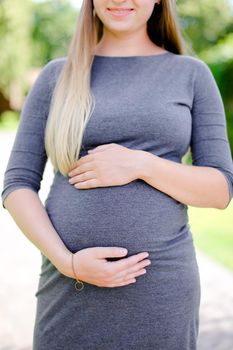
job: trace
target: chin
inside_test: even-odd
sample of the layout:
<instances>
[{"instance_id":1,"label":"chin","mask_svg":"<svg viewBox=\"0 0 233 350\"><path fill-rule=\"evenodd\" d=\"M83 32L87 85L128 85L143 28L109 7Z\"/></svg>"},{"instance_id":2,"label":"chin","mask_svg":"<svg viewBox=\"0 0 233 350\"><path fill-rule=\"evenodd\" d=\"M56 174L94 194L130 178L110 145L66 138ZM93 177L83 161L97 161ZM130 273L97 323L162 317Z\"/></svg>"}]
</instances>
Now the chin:
<instances>
[{"instance_id":1,"label":"chin","mask_svg":"<svg viewBox=\"0 0 233 350\"><path fill-rule=\"evenodd\" d=\"M109 24L108 22L108 25L105 25L106 30L110 32L123 33L127 33L135 31L135 28L133 26L126 23L115 23Z\"/></svg>"}]
</instances>

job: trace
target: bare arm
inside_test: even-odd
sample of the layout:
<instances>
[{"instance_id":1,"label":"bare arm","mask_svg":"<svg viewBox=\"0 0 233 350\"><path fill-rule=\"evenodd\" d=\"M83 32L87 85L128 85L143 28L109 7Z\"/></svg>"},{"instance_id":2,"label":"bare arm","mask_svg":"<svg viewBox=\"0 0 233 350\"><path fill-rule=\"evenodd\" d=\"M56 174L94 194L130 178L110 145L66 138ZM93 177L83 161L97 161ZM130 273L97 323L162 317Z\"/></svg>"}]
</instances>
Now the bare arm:
<instances>
[{"instance_id":1,"label":"bare arm","mask_svg":"<svg viewBox=\"0 0 233 350\"><path fill-rule=\"evenodd\" d=\"M227 133L225 112L223 103L220 92L211 71L205 63L200 61L196 68L195 74L194 95L192 107L190 111L192 119L192 129L190 143L190 148L192 155L192 165L181 164L152 154L143 153L143 167L141 178L153 186L173 197L179 201L188 205L200 207L212 207L220 209L225 209L229 204L233 195L233 166L229 142Z\"/></svg>"},{"instance_id":2,"label":"bare arm","mask_svg":"<svg viewBox=\"0 0 233 350\"><path fill-rule=\"evenodd\" d=\"M62 273L72 276L67 267L71 264L71 253L67 250L59 236L55 230L38 195L42 178L47 160L44 143L44 137L45 129L55 78L56 77L55 70L61 67L59 62L53 61L44 66L38 77L26 97L20 116L19 124L4 176L4 183L2 195L2 204L9 212L18 226L34 245L39 248Z\"/></svg>"},{"instance_id":3,"label":"bare arm","mask_svg":"<svg viewBox=\"0 0 233 350\"><path fill-rule=\"evenodd\" d=\"M176 163L176 162L158 157L148 152L140 151L142 154L142 159L141 164L143 164L139 178L161 191L166 193L177 200L187 205L198 207L211 207L219 209L223 209L227 207L231 199L229 196L228 184L223 174L219 170L210 167L196 166Z\"/></svg>"},{"instance_id":4,"label":"bare arm","mask_svg":"<svg viewBox=\"0 0 233 350\"><path fill-rule=\"evenodd\" d=\"M76 279L77 273L77 266L75 276L72 267L71 256L73 253L67 249L54 228L47 214L45 209L38 196L32 189L22 188L11 192L7 197L4 202L5 207L9 212L18 226L25 235L52 263L63 275ZM150 264L150 260L145 259L149 253L142 252L131 256L122 260L114 262L107 262L105 257L121 257L126 255L127 250L117 247L92 247L80 250L74 254L75 257L75 263L78 267L78 276L83 281L102 287L115 287L124 286L136 282L135 277L142 275L146 272L145 267Z\"/></svg>"},{"instance_id":5,"label":"bare arm","mask_svg":"<svg viewBox=\"0 0 233 350\"><path fill-rule=\"evenodd\" d=\"M8 210L15 222L28 239L42 252L61 273L69 277L78 278L89 283L105 287L113 287L127 285L136 281L135 277L144 273L144 268L149 263L144 252L128 257L119 261L110 262L106 260L106 257L123 257L127 254L127 250L120 247L92 247L78 250L74 254L68 250L53 226L47 213L38 195L47 159L44 142L44 136L47 117L53 89L53 85L56 76L55 71L61 68L60 61L55 60L45 66L30 91L26 99L21 113L19 125L6 170L4 176L4 183L2 195L2 203L4 208ZM72 255L74 262L74 273L72 267Z\"/></svg>"},{"instance_id":6,"label":"bare arm","mask_svg":"<svg viewBox=\"0 0 233 350\"><path fill-rule=\"evenodd\" d=\"M193 64L194 68L192 77L193 81L190 103L186 103L181 97L179 101L179 95L170 95L169 103L177 104L183 113L182 118L186 118L191 121L191 128L184 129L184 133L191 136L189 144L192 155L192 165L182 164L178 160L182 155L178 149L172 147L173 138L167 138L167 150L164 138L161 137L161 146L160 155L156 155L144 150L127 149L121 145L111 144L100 145L88 151L89 155L85 156L78 160L68 175L72 177L69 181L79 189L117 185L122 185L138 178L143 180L153 187L185 204L200 207L211 207L221 209L225 209L229 204L233 195L233 166L229 142L227 134L226 121L223 102L216 82L208 66L203 61L192 58L189 64ZM177 155L177 161L166 159L167 155Z\"/></svg>"},{"instance_id":7,"label":"bare arm","mask_svg":"<svg viewBox=\"0 0 233 350\"><path fill-rule=\"evenodd\" d=\"M7 197L4 202L5 207L9 212L18 226L25 235L54 265L61 273L71 278L75 278L72 271L71 258L71 252L66 247L53 226L41 201L38 195L33 190L25 188L21 188L10 193Z\"/></svg>"}]
</instances>

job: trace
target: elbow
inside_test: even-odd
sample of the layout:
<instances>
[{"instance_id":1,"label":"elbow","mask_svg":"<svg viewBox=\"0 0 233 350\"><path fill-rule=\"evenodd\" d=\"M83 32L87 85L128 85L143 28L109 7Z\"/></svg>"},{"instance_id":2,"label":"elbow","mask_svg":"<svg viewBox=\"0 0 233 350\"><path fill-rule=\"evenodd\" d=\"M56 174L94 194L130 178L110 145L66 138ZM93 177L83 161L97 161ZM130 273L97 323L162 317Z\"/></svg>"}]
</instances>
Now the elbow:
<instances>
[{"instance_id":1,"label":"elbow","mask_svg":"<svg viewBox=\"0 0 233 350\"><path fill-rule=\"evenodd\" d=\"M231 200L226 203L219 205L221 206L216 207L216 209L221 209L222 210L227 209L231 201Z\"/></svg>"},{"instance_id":2,"label":"elbow","mask_svg":"<svg viewBox=\"0 0 233 350\"><path fill-rule=\"evenodd\" d=\"M214 207L217 209L218 209L222 210L227 209L231 201L231 197L228 197L228 200L226 201L227 200L219 202L217 206Z\"/></svg>"},{"instance_id":3,"label":"elbow","mask_svg":"<svg viewBox=\"0 0 233 350\"><path fill-rule=\"evenodd\" d=\"M14 207L18 207L21 198L25 198L25 194L27 199L28 197L28 190L31 192L38 194L37 190L34 189L34 188L27 186L21 186L13 189L12 189L6 194L2 197L2 207L8 211L9 212ZM26 192L24 191L25 189L26 191Z\"/></svg>"},{"instance_id":4,"label":"elbow","mask_svg":"<svg viewBox=\"0 0 233 350\"><path fill-rule=\"evenodd\" d=\"M227 205L222 206L224 205L218 206L220 205L216 206L213 208L223 210L227 208L229 206Z\"/></svg>"},{"instance_id":5,"label":"elbow","mask_svg":"<svg viewBox=\"0 0 233 350\"><path fill-rule=\"evenodd\" d=\"M4 189L1 195L2 201L2 206L3 208L8 210L7 205L7 200L9 196L11 193L16 191L20 189L29 189L33 191L34 192L38 193L38 187L33 186L29 184L21 184L15 185L17 184L10 186L9 186Z\"/></svg>"},{"instance_id":6,"label":"elbow","mask_svg":"<svg viewBox=\"0 0 233 350\"><path fill-rule=\"evenodd\" d=\"M232 175L230 178L229 175L222 171L220 171L222 183L222 187L221 191L218 196L218 203L216 207L218 209L224 210L224 209L228 208L229 205L231 201L233 193L233 188ZM219 172L219 169L218 170Z\"/></svg>"}]
</instances>

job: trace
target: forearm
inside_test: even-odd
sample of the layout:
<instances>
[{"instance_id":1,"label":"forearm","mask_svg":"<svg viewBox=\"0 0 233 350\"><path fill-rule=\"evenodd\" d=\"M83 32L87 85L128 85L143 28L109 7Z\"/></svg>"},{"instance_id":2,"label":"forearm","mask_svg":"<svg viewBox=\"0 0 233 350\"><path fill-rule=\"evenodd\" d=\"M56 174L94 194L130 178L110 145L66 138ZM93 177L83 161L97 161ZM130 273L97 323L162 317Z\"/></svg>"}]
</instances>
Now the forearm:
<instances>
[{"instance_id":1,"label":"forearm","mask_svg":"<svg viewBox=\"0 0 233 350\"><path fill-rule=\"evenodd\" d=\"M143 151L141 151L141 171L139 177L150 185L174 198L184 204L197 207L205 207L223 209L226 207L229 202L229 193L227 181L224 176L219 170L214 168L182 164L156 156L151 153Z\"/></svg>"},{"instance_id":2,"label":"forearm","mask_svg":"<svg viewBox=\"0 0 233 350\"><path fill-rule=\"evenodd\" d=\"M5 207L9 212L17 225L29 240L43 253L60 272L69 277L73 277L71 261L71 252L66 247L54 228L38 195L30 189L22 188L11 192L7 197L4 202Z\"/></svg>"}]
</instances>

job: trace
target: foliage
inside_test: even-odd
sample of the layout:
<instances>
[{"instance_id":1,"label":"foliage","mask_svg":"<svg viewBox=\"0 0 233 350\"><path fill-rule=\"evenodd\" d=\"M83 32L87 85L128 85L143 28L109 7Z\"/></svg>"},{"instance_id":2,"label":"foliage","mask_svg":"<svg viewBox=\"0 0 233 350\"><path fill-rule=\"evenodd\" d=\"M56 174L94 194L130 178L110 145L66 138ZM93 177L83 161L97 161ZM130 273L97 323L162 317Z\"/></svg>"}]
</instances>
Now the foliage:
<instances>
[{"instance_id":1,"label":"foliage","mask_svg":"<svg viewBox=\"0 0 233 350\"><path fill-rule=\"evenodd\" d=\"M177 4L177 8L179 16L181 20L181 25L184 31L187 35L191 39L193 48L196 53L199 53L203 50L213 46L217 44L219 40L225 36L228 33L232 31L232 15L231 8L228 2L223 0L220 0L216 2L211 0L200 0L192 1L182 0L178 0Z\"/></svg>"},{"instance_id":2,"label":"foliage","mask_svg":"<svg viewBox=\"0 0 233 350\"><path fill-rule=\"evenodd\" d=\"M179 0L177 5L178 11L181 21L182 28L185 37L191 39L193 51L204 61L207 63L212 71L220 90L224 105L226 114L228 136L232 153L233 155L233 97L231 92L233 84L233 13L232 6L229 2L222 0L215 2L208 0L198 0L194 2L189 2L185 0Z\"/></svg>"},{"instance_id":3,"label":"foliage","mask_svg":"<svg viewBox=\"0 0 233 350\"><path fill-rule=\"evenodd\" d=\"M34 53L32 64L38 66L43 65L53 58L63 56L65 55L72 35L75 29L75 25L77 20L77 12L70 4L69 0L49 0L42 3L35 3L33 7L33 25L32 36L34 49Z\"/></svg>"},{"instance_id":4,"label":"foliage","mask_svg":"<svg viewBox=\"0 0 233 350\"><path fill-rule=\"evenodd\" d=\"M216 45L205 50L200 53L200 57L206 62L207 62L213 73L220 90L223 100L226 114L228 135L230 143L232 153L233 155L233 98L232 94L233 78L233 33L228 33L223 39L219 40Z\"/></svg>"},{"instance_id":5,"label":"foliage","mask_svg":"<svg viewBox=\"0 0 233 350\"><path fill-rule=\"evenodd\" d=\"M24 73L31 67L42 66L54 58L66 55L68 45L75 28L78 15L78 11L73 8L69 0L26 0L22 1L14 0L1 0L0 5L0 48L1 52L0 69L0 90L5 96L9 96L10 84L12 80L23 80ZM197 0L193 2L182 0L177 0L177 9L183 34L196 55L205 61L211 68L221 92L226 112L229 139L233 154L233 97L231 92L233 84L233 12L227 0L220 0L216 2L209 0Z\"/></svg>"},{"instance_id":6,"label":"foliage","mask_svg":"<svg viewBox=\"0 0 233 350\"><path fill-rule=\"evenodd\" d=\"M2 0L0 3L0 50L1 54L0 67L0 90L3 91L6 96L9 95L9 89L11 81L15 79L22 80L22 76L26 71L29 68L31 52L31 37L30 32L31 24L30 20L31 16L31 1L29 0L20 1L16 0Z\"/></svg>"},{"instance_id":7,"label":"foliage","mask_svg":"<svg viewBox=\"0 0 233 350\"><path fill-rule=\"evenodd\" d=\"M220 89L221 94L223 98L226 115L228 136L230 143L232 153L233 155L233 100L232 96L233 76L233 58L228 60L224 63L224 64L220 62L216 62L209 65L214 73L215 71L215 78L217 82Z\"/></svg>"},{"instance_id":8,"label":"foliage","mask_svg":"<svg viewBox=\"0 0 233 350\"><path fill-rule=\"evenodd\" d=\"M25 73L30 67L42 66L52 59L66 54L67 47L75 28L78 12L70 4L69 0L45 0L38 2L31 0L0 0L0 50L1 54L0 67L0 90L5 96L9 96L10 85L13 80L22 81ZM193 1L177 0L177 9L183 34L186 39L192 47L194 52L210 66L221 92L226 112L229 138L233 154L233 98L232 94L233 78L233 15L232 10L227 0L220 0L216 2L211 0L199 0ZM213 209L189 207L189 216L196 246L223 263L233 269L233 246L232 225L233 201L225 211ZM5 112L2 116L1 128L7 129L16 127L19 113ZM191 164L191 155L189 151L184 158L184 163Z\"/></svg>"}]
</instances>

